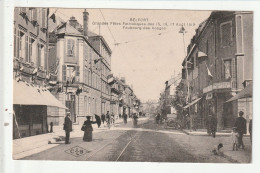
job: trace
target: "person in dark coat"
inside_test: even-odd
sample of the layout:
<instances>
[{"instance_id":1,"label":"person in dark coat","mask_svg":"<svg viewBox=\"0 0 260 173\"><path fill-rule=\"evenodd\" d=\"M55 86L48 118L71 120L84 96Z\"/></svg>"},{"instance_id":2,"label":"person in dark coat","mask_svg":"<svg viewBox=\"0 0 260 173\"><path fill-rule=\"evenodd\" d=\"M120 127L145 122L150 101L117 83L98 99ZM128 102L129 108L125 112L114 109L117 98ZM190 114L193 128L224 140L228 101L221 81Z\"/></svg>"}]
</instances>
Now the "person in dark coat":
<instances>
[{"instance_id":1,"label":"person in dark coat","mask_svg":"<svg viewBox=\"0 0 260 173\"><path fill-rule=\"evenodd\" d=\"M249 123L249 128L250 138L251 144L252 142L252 118Z\"/></svg>"},{"instance_id":2,"label":"person in dark coat","mask_svg":"<svg viewBox=\"0 0 260 173\"><path fill-rule=\"evenodd\" d=\"M83 126L85 126L84 136L83 137L83 141L89 142L92 141L92 135L93 129L92 124L97 123L95 122L90 120L91 116L87 116L86 118L88 119L84 122Z\"/></svg>"},{"instance_id":3,"label":"person in dark coat","mask_svg":"<svg viewBox=\"0 0 260 173\"><path fill-rule=\"evenodd\" d=\"M101 118L101 119L103 123L103 126L106 118L104 113L103 115L102 113Z\"/></svg>"},{"instance_id":4,"label":"person in dark coat","mask_svg":"<svg viewBox=\"0 0 260 173\"><path fill-rule=\"evenodd\" d=\"M101 120L100 116L99 116L95 114L96 124L97 122L98 128L99 128L101 124Z\"/></svg>"},{"instance_id":5,"label":"person in dark coat","mask_svg":"<svg viewBox=\"0 0 260 173\"><path fill-rule=\"evenodd\" d=\"M212 134L212 136L214 139L216 135L217 125L217 120L214 116L210 115L208 117L208 131L211 136Z\"/></svg>"},{"instance_id":6,"label":"person in dark coat","mask_svg":"<svg viewBox=\"0 0 260 173\"><path fill-rule=\"evenodd\" d=\"M239 133L238 143L238 147L239 149L242 144L242 149L246 148L245 147L243 141L243 135L246 134L247 131L246 126L246 120L247 119L243 118L244 112L242 111L239 112L239 117L236 119L234 127L238 128L237 129L238 135Z\"/></svg>"},{"instance_id":7,"label":"person in dark coat","mask_svg":"<svg viewBox=\"0 0 260 173\"><path fill-rule=\"evenodd\" d=\"M127 114L125 113L123 113L124 124L127 124Z\"/></svg>"},{"instance_id":8,"label":"person in dark coat","mask_svg":"<svg viewBox=\"0 0 260 173\"><path fill-rule=\"evenodd\" d=\"M72 122L70 116L71 115L70 112L67 112L67 114L64 120L64 125L63 129L65 130L65 136L66 134L65 140L65 144L69 144L70 142L70 133L72 130Z\"/></svg>"}]
</instances>

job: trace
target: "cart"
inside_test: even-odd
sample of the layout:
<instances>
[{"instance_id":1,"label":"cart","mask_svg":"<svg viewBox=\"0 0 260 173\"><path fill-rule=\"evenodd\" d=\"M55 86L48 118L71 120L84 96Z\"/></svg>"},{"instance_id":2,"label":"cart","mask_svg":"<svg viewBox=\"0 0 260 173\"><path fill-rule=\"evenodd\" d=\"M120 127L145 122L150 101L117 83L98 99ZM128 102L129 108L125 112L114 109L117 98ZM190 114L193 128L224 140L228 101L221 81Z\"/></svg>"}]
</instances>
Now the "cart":
<instances>
[{"instance_id":1,"label":"cart","mask_svg":"<svg viewBox=\"0 0 260 173\"><path fill-rule=\"evenodd\" d=\"M167 114L164 124L165 129L166 128L177 129L181 129L181 125L178 123L177 118L177 114Z\"/></svg>"}]
</instances>

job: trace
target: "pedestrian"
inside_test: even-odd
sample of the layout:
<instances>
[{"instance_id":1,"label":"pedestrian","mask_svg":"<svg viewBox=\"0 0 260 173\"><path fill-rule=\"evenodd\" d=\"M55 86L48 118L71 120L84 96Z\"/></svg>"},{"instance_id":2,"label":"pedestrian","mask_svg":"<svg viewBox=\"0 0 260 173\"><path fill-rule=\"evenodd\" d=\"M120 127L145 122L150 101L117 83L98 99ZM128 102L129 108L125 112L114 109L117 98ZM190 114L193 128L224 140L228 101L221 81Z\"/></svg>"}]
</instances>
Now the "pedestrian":
<instances>
[{"instance_id":1,"label":"pedestrian","mask_svg":"<svg viewBox=\"0 0 260 173\"><path fill-rule=\"evenodd\" d=\"M238 147L239 149L241 145L243 150L245 147L243 141L243 135L246 134L247 131L246 126L246 120L247 119L243 118L244 112L242 111L239 112L239 117L236 119L234 127L238 128L237 129L238 135L239 133L238 143Z\"/></svg>"},{"instance_id":2,"label":"pedestrian","mask_svg":"<svg viewBox=\"0 0 260 173\"><path fill-rule=\"evenodd\" d=\"M127 114L125 113L123 113L124 124L127 124Z\"/></svg>"},{"instance_id":3,"label":"pedestrian","mask_svg":"<svg viewBox=\"0 0 260 173\"><path fill-rule=\"evenodd\" d=\"M95 122L90 120L91 118L91 116L86 116L87 119L84 123L81 130L85 131L84 132L83 141L88 142L92 141L92 135L93 129L92 124L97 123Z\"/></svg>"},{"instance_id":4,"label":"pedestrian","mask_svg":"<svg viewBox=\"0 0 260 173\"><path fill-rule=\"evenodd\" d=\"M101 121L102 119L103 124L104 126L104 124L106 117L105 119L105 114L102 114L101 117Z\"/></svg>"},{"instance_id":5,"label":"pedestrian","mask_svg":"<svg viewBox=\"0 0 260 173\"><path fill-rule=\"evenodd\" d=\"M115 122L115 118L113 112L111 115L111 123L114 124Z\"/></svg>"},{"instance_id":6,"label":"pedestrian","mask_svg":"<svg viewBox=\"0 0 260 173\"><path fill-rule=\"evenodd\" d=\"M99 116L95 114L95 117L98 127L99 128L101 124L101 120L100 116Z\"/></svg>"},{"instance_id":7,"label":"pedestrian","mask_svg":"<svg viewBox=\"0 0 260 173\"><path fill-rule=\"evenodd\" d=\"M249 128L250 138L251 144L252 142L252 118L249 123Z\"/></svg>"},{"instance_id":8,"label":"pedestrian","mask_svg":"<svg viewBox=\"0 0 260 173\"><path fill-rule=\"evenodd\" d=\"M233 147L233 151L236 150L237 152L238 148L238 141L239 135L237 131L237 128L235 127L233 127L233 130L231 135L232 139Z\"/></svg>"},{"instance_id":9,"label":"pedestrian","mask_svg":"<svg viewBox=\"0 0 260 173\"><path fill-rule=\"evenodd\" d=\"M159 124L160 118L161 118L160 113L158 113L155 118L156 120L156 124Z\"/></svg>"},{"instance_id":10,"label":"pedestrian","mask_svg":"<svg viewBox=\"0 0 260 173\"><path fill-rule=\"evenodd\" d=\"M68 113L67 111L66 116L64 120L64 125L63 130L65 130L65 144L70 144L70 133L72 130L72 122L70 117L71 113L69 111Z\"/></svg>"},{"instance_id":11,"label":"pedestrian","mask_svg":"<svg viewBox=\"0 0 260 173\"><path fill-rule=\"evenodd\" d=\"M133 123L134 127L137 127L138 117L136 113L134 113L133 118Z\"/></svg>"},{"instance_id":12,"label":"pedestrian","mask_svg":"<svg viewBox=\"0 0 260 173\"><path fill-rule=\"evenodd\" d=\"M217 121L215 117L216 116L209 115L208 118L208 126L209 130L208 128L209 134L210 136L211 134L214 139L216 135L217 125Z\"/></svg>"}]
</instances>

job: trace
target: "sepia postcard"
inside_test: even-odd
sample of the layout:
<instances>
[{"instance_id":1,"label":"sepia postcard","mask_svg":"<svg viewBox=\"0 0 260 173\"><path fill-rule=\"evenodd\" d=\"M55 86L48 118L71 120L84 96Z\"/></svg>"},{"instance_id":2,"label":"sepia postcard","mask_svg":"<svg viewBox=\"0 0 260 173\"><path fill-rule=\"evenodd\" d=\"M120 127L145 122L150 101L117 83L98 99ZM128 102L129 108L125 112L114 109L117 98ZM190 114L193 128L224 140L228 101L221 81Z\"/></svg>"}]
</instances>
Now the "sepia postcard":
<instances>
[{"instance_id":1,"label":"sepia postcard","mask_svg":"<svg viewBox=\"0 0 260 173\"><path fill-rule=\"evenodd\" d=\"M21 161L51 161L60 165L68 163L59 161L74 161L69 163L89 163L101 164L114 162L127 163L207 163L252 164L253 124L253 95L254 19L254 10L204 10L188 9L96 8L51 7L45 6L39 7L27 6L13 6L12 49L12 90L11 135L12 160L16 162Z\"/></svg>"}]
</instances>

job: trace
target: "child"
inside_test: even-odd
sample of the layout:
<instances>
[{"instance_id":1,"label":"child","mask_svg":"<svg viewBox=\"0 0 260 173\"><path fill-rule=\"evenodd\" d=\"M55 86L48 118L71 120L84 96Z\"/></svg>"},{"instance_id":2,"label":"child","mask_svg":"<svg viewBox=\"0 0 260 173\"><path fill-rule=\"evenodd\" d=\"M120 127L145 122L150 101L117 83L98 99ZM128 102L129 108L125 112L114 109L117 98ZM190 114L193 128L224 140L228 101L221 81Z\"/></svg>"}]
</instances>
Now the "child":
<instances>
[{"instance_id":1,"label":"child","mask_svg":"<svg viewBox=\"0 0 260 173\"><path fill-rule=\"evenodd\" d=\"M233 130L231 135L232 139L233 147L233 151L236 150L237 152L238 148L238 141L239 135L237 131L237 128L235 127L233 127Z\"/></svg>"},{"instance_id":2,"label":"child","mask_svg":"<svg viewBox=\"0 0 260 173\"><path fill-rule=\"evenodd\" d=\"M214 149L212 151L214 155L223 155L223 154L220 150L222 147L223 149L223 144L221 143L219 143L218 146L214 147Z\"/></svg>"}]
</instances>

